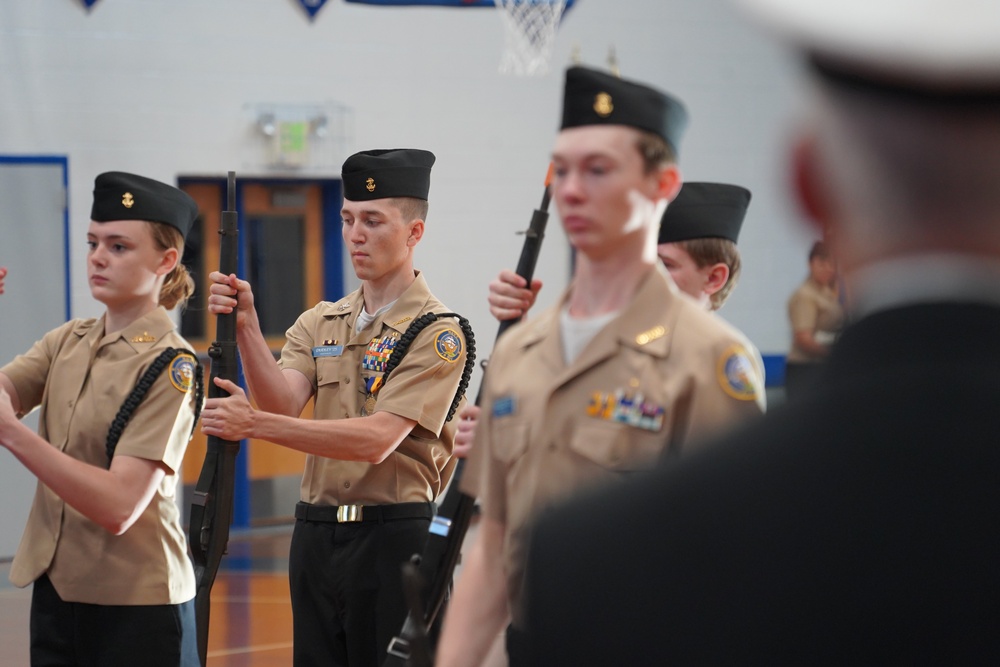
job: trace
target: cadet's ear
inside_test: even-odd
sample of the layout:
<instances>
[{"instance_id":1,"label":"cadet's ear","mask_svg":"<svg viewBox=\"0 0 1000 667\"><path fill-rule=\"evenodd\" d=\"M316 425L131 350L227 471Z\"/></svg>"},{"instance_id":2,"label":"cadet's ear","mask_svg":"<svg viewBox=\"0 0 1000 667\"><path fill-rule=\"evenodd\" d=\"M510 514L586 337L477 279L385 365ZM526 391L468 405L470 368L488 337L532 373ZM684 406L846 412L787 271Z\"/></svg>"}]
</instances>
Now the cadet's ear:
<instances>
[{"instance_id":1,"label":"cadet's ear","mask_svg":"<svg viewBox=\"0 0 1000 667\"><path fill-rule=\"evenodd\" d=\"M424 221L421 219L416 219L410 222L410 232L407 241L407 246L414 247L420 240L424 232Z\"/></svg>"},{"instance_id":2,"label":"cadet's ear","mask_svg":"<svg viewBox=\"0 0 1000 667\"><path fill-rule=\"evenodd\" d=\"M724 287L729 278L730 272L729 266L722 262L714 264L710 267L706 275L706 282L704 286L704 291L710 296L714 294Z\"/></svg>"},{"instance_id":3,"label":"cadet's ear","mask_svg":"<svg viewBox=\"0 0 1000 667\"><path fill-rule=\"evenodd\" d=\"M676 164L672 163L660 170L658 181L658 197L672 202L681 189L682 181L682 176L679 168Z\"/></svg>"},{"instance_id":4,"label":"cadet's ear","mask_svg":"<svg viewBox=\"0 0 1000 667\"><path fill-rule=\"evenodd\" d=\"M177 265L180 258L180 252L175 248L169 248L164 251L159 265L156 271L156 275L168 275Z\"/></svg>"}]
</instances>

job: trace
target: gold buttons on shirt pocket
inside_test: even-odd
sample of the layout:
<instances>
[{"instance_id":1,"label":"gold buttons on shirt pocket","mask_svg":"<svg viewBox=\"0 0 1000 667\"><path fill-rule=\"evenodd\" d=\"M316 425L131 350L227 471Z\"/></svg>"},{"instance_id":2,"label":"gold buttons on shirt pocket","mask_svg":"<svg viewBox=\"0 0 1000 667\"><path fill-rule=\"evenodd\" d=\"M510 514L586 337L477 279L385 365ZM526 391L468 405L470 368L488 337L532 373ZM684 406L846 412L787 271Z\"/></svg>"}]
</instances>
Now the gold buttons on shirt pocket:
<instances>
[{"instance_id":1,"label":"gold buttons on shirt pocket","mask_svg":"<svg viewBox=\"0 0 1000 667\"><path fill-rule=\"evenodd\" d=\"M323 385L339 383L340 379L340 369L341 357L321 357L315 359L316 363L316 380L318 386Z\"/></svg>"}]
</instances>

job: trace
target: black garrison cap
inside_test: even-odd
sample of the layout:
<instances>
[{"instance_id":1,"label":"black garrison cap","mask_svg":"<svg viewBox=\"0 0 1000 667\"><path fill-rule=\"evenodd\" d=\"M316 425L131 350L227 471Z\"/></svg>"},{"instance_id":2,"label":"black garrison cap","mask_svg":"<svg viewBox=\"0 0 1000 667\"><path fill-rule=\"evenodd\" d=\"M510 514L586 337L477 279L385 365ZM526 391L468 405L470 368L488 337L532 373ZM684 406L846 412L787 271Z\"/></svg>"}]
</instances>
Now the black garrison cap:
<instances>
[{"instance_id":1,"label":"black garrison cap","mask_svg":"<svg viewBox=\"0 0 1000 667\"><path fill-rule=\"evenodd\" d=\"M750 191L740 186L719 183L687 182L682 187L677 197L668 206L661 220L658 238L658 244L676 242L699 238L724 238L736 243L751 197Z\"/></svg>"},{"instance_id":2,"label":"black garrison cap","mask_svg":"<svg viewBox=\"0 0 1000 667\"><path fill-rule=\"evenodd\" d=\"M426 150L413 149L365 150L351 156L343 163L342 174L345 200L364 201L396 197L408 197L427 200L430 186L430 172L435 160L434 154Z\"/></svg>"},{"instance_id":3,"label":"black garrison cap","mask_svg":"<svg viewBox=\"0 0 1000 667\"><path fill-rule=\"evenodd\" d=\"M185 239L198 215L197 203L187 194L172 186L141 176L123 172L106 172L96 176L91 218L95 222L106 222L120 220L139 220L164 223L177 228Z\"/></svg>"},{"instance_id":4,"label":"black garrison cap","mask_svg":"<svg viewBox=\"0 0 1000 667\"><path fill-rule=\"evenodd\" d=\"M629 126L658 135L670 145L676 156L678 152L680 139L687 125L688 117L685 107L679 100L643 84L620 78L611 74L593 69L576 66L566 69L562 124L561 129L590 125L612 124Z\"/></svg>"}]
</instances>

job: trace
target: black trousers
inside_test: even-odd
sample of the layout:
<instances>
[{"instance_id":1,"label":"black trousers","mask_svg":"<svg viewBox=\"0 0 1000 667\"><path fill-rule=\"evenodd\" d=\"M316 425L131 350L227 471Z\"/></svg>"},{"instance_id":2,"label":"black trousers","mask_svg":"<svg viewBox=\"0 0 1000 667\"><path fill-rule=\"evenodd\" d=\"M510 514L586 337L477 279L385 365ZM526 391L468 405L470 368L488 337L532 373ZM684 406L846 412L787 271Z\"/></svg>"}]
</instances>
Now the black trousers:
<instances>
[{"instance_id":1,"label":"black trousers","mask_svg":"<svg viewBox=\"0 0 1000 667\"><path fill-rule=\"evenodd\" d=\"M80 666L95 667L133 667L137 665L156 667L201 667L197 649L194 600L175 605L152 605L130 606L88 604L62 601L47 576L43 575L33 585L30 619L30 655L32 667Z\"/></svg>"},{"instance_id":2,"label":"black trousers","mask_svg":"<svg viewBox=\"0 0 1000 667\"><path fill-rule=\"evenodd\" d=\"M379 667L384 660L390 639L398 633L406 617L407 610L402 591L402 566L414 553L422 553L426 544L430 518L412 518L377 522L349 523L322 522L298 519L294 528L290 550L289 575L293 615L294 667Z\"/></svg>"}]
</instances>

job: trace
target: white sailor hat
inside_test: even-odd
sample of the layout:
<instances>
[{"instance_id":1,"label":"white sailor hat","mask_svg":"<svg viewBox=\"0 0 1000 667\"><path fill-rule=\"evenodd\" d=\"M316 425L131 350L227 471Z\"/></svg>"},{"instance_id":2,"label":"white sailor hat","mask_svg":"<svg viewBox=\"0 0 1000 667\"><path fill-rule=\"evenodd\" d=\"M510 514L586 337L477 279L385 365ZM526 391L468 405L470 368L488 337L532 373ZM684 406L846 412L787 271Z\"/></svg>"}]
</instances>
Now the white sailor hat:
<instances>
[{"instance_id":1,"label":"white sailor hat","mask_svg":"<svg viewBox=\"0 0 1000 667\"><path fill-rule=\"evenodd\" d=\"M909 89L932 95L1000 99L1000 0L807 0L736 0L737 4L751 17L809 55L810 59L824 74L844 75L902 89Z\"/></svg>"}]
</instances>

